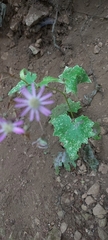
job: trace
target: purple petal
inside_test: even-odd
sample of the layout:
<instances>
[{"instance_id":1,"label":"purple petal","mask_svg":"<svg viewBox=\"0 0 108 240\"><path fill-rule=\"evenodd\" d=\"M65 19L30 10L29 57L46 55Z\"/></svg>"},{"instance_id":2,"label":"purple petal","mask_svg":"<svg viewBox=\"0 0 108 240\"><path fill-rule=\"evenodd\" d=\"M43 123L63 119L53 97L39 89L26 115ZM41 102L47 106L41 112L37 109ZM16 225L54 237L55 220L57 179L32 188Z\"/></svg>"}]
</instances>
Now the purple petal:
<instances>
[{"instance_id":1,"label":"purple petal","mask_svg":"<svg viewBox=\"0 0 108 240\"><path fill-rule=\"evenodd\" d=\"M44 114L45 116L49 116L51 113L52 112L48 109L42 106L39 107L40 112Z\"/></svg>"},{"instance_id":2,"label":"purple petal","mask_svg":"<svg viewBox=\"0 0 108 240\"><path fill-rule=\"evenodd\" d=\"M14 101L19 103L23 103L21 102L26 103L29 101L27 99L19 98L14 98Z\"/></svg>"},{"instance_id":3,"label":"purple petal","mask_svg":"<svg viewBox=\"0 0 108 240\"><path fill-rule=\"evenodd\" d=\"M38 100L42 95L44 91L45 88L46 87L42 86L39 91L37 95Z\"/></svg>"},{"instance_id":4,"label":"purple petal","mask_svg":"<svg viewBox=\"0 0 108 240\"><path fill-rule=\"evenodd\" d=\"M30 107L25 108L22 112L21 115L22 116L24 116L31 110Z\"/></svg>"},{"instance_id":5,"label":"purple petal","mask_svg":"<svg viewBox=\"0 0 108 240\"><path fill-rule=\"evenodd\" d=\"M32 121L34 120L34 113L35 113L33 109L30 111L30 119L29 117L30 121Z\"/></svg>"},{"instance_id":6,"label":"purple petal","mask_svg":"<svg viewBox=\"0 0 108 240\"><path fill-rule=\"evenodd\" d=\"M1 142L6 138L7 134L6 135L5 133L1 135L0 138L0 142Z\"/></svg>"},{"instance_id":7,"label":"purple petal","mask_svg":"<svg viewBox=\"0 0 108 240\"><path fill-rule=\"evenodd\" d=\"M13 132L17 134L24 134L25 130L24 132L24 129L18 127L14 127Z\"/></svg>"},{"instance_id":8,"label":"purple petal","mask_svg":"<svg viewBox=\"0 0 108 240\"><path fill-rule=\"evenodd\" d=\"M22 103L24 102L16 104L15 103L15 107L18 108L22 108L28 106L28 103ZM28 100L27 99L27 101L28 101Z\"/></svg>"},{"instance_id":9,"label":"purple petal","mask_svg":"<svg viewBox=\"0 0 108 240\"><path fill-rule=\"evenodd\" d=\"M19 126L23 124L25 122L22 120L20 120L13 123L14 126Z\"/></svg>"},{"instance_id":10,"label":"purple petal","mask_svg":"<svg viewBox=\"0 0 108 240\"><path fill-rule=\"evenodd\" d=\"M1 127L0 132L1 133L5 132L4 131Z\"/></svg>"},{"instance_id":11,"label":"purple petal","mask_svg":"<svg viewBox=\"0 0 108 240\"><path fill-rule=\"evenodd\" d=\"M32 95L30 93L27 89L27 87L26 89L25 87L21 89L21 93L27 98L25 99L31 99Z\"/></svg>"},{"instance_id":12,"label":"purple petal","mask_svg":"<svg viewBox=\"0 0 108 240\"><path fill-rule=\"evenodd\" d=\"M42 101L41 104L44 105L53 104L55 102L52 100L48 100L50 101Z\"/></svg>"},{"instance_id":13,"label":"purple petal","mask_svg":"<svg viewBox=\"0 0 108 240\"><path fill-rule=\"evenodd\" d=\"M0 122L2 123L6 122L6 120L2 118L0 118Z\"/></svg>"},{"instance_id":14,"label":"purple petal","mask_svg":"<svg viewBox=\"0 0 108 240\"><path fill-rule=\"evenodd\" d=\"M40 101L42 101L52 96L52 93L49 93L44 96L40 98Z\"/></svg>"},{"instance_id":15,"label":"purple petal","mask_svg":"<svg viewBox=\"0 0 108 240\"><path fill-rule=\"evenodd\" d=\"M32 88L32 96L35 97L36 97L36 91L34 83L33 82L31 86Z\"/></svg>"},{"instance_id":16,"label":"purple petal","mask_svg":"<svg viewBox=\"0 0 108 240\"><path fill-rule=\"evenodd\" d=\"M36 119L39 123L40 120L39 110L38 112L38 110L35 111Z\"/></svg>"}]
</instances>

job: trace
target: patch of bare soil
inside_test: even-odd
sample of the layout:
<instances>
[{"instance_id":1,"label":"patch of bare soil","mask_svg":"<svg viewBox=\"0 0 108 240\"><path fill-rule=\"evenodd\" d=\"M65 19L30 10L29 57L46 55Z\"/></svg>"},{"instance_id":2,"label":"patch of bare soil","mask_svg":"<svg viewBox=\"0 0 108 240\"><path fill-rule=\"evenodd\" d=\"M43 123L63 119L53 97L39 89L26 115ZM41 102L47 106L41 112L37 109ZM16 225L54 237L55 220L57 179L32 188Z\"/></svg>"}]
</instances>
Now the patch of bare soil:
<instances>
[{"instance_id":1,"label":"patch of bare soil","mask_svg":"<svg viewBox=\"0 0 108 240\"><path fill-rule=\"evenodd\" d=\"M3 25L0 29L0 115L12 118L15 116L14 108L8 109L9 99L7 95L9 91L19 80L19 72L23 67L38 74L38 80L40 80L46 75L57 77L63 70L66 65L72 67L78 64L86 70L92 81L92 85L80 85L78 92L78 97L81 101L85 94L91 93L96 83L101 85L102 91L97 93L90 105L83 108L83 114L87 115L94 121L100 121L102 137L100 141L92 143L99 161L99 167L97 172L92 171L82 159L78 160L76 169L72 168L71 172L67 172L62 168L59 176L55 175L53 164L53 160L63 149L59 143L58 138L52 137L53 131L52 126L48 123L49 119L41 116L41 123L44 130L44 137L48 142L48 151L37 148L36 144L31 144L43 135L40 127L37 122L33 122L30 131L30 137L12 135L7 137L0 145L0 240L41 240L45 239L66 240L108 240L108 225L107 221L108 205L108 105L108 21L108 1L95 0L97 1L77 0L73 1L67 0L61 1L57 0L41 1L16 1L0 1L6 4L7 9L6 14L3 20ZM35 24L28 26L25 21L31 8L41 15ZM60 94L52 96L55 101L54 106L64 101ZM33 45L38 51L34 54L29 47ZM42 15L44 11L45 16Z\"/></svg>"}]
</instances>

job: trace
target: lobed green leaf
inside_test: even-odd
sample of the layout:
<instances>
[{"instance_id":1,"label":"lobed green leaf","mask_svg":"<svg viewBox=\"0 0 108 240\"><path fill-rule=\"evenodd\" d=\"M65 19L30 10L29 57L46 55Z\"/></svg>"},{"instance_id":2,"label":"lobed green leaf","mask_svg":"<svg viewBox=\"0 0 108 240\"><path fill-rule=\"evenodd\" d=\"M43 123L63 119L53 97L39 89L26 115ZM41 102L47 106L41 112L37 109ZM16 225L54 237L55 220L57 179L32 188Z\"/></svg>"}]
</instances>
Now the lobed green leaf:
<instances>
[{"instance_id":1,"label":"lobed green leaf","mask_svg":"<svg viewBox=\"0 0 108 240\"><path fill-rule=\"evenodd\" d=\"M68 105L67 103L62 104L58 105L52 110L51 119L55 118L60 115L63 114L70 112L77 113L80 108L81 110L81 106L79 101L77 102L72 101L69 97L67 100L69 104L69 106ZM70 109L69 107L70 106Z\"/></svg>"},{"instance_id":2,"label":"lobed green leaf","mask_svg":"<svg viewBox=\"0 0 108 240\"><path fill-rule=\"evenodd\" d=\"M8 95L10 96L17 92L20 92L21 88L25 86L28 86L29 89L30 86L29 85L35 81L37 77L38 76L34 73L32 73L25 69L22 69L20 72L20 77L22 80L18 82L18 84L9 91Z\"/></svg>"},{"instance_id":3,"label":"lobed green leaf","mask_svg":"<svg viewBox=\"0 0 108 240\"><path fill-rule=\"evenodd\" d=\"M95 156L93 150L90 145L91 144L88 144L84 146L83 151L83 159L89 166L92 170L97 170L97 168L99 164L99 162Z\"/></svg>"},{"instance_id":4,"label":"lobed green leaf","mask_svg":"<svg viewBox=\"0 0 108 240\"><path fill-rule=\"evenodd\" d=\"M77 92L77 86L79 83L83 83L85 82L90 83L91 81L83 68L78 66L78 65L74 66L73 68L71 67L65 67L64 71L63 72L59 77L60 81L63 82L64 82L66 89L66 93L68 93L73 92L71 93L76 94Z\"/></svg>"},{"instance_id":5,"label":"lobed green leaf","mask_svg":"<svg viewBox=\"0 0 108 240\"><path fill-rule=\"evenodd\" d=\"M28 84L29 85L34 82L37 78L37 74L35 73L33 73L24 68L24 70L23 68L20 72L20 78L24 81L26 85Z\"/></svg>"},{"instance_id":6,"label":"lobed green leaf","mask_svg":"<svg viewBox=\"0 0 108 240\"><path fill-rule=\"evenodd\" d=\"M46 76L46 78L45 76L41 82L37 84L38 87L47 86L48 86L49 83L54 82L60 82L59 78L49 77L51 76Z\"/></svg>"},{"instance_id":7,"label":"lobed green leaf","mask_svg":"<svg viewBox=\"0 0 108 240\"><path fill-rule=\"evenodd\" d=\"M20 80L22 81L19 81L17 85L10 90L8 94L10 96L17 92L19 92L21 88L25 86L26 85L24 81Z\"/></svg>"},{"instance_id":8,"label":"lobed green leaf","mask_svg":"<svg viewBox=\"0 0 108 240\"><path fill-rule=\"evenodd\" d=\"M67 154L68 154L70 159L70 163L75 167L76 165L75 161L77 160L78 156L78 152L81 147L81 146L83 143L87 144L89 138L94 136L95 134L92 128L94 124L95 123L88 118L88 117L83 115L73 120L66 114L62 114L55 118L53 118L50 122L53 124L54 128L54 136L58 136L63 145L66 150Z\"/></svg>"}]
</instances>

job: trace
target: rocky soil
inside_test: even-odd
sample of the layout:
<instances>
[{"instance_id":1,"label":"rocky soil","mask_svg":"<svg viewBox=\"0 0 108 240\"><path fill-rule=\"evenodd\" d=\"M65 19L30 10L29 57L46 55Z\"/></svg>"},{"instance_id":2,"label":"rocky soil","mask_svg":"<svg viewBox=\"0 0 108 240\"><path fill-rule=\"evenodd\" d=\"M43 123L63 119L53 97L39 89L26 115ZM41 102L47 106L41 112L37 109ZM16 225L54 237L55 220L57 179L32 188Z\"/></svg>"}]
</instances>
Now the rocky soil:
<instances>
[{"instance_id":1,"label":"rocky soil","mask_svg":"<svg viewBox=\"0 0 108 240\"><path fill-rule=\"evenodd\" d=\"M78 91L78 99L82 101L87 93L89 95L98 83L101 87L101 91L96 94L89 106L85 104L83 108L83 114L87 115L94 121L99 121L101 128L101 139L98 141L92 141L91 143L99 163L97 171L93 171L83 159L82 157L78 160L76 170L72 167L69 173L63 167L57 177L55 173L53 163L54 157L63 150L57 138L52 136L53 132L52 126L48 123L49 119L42 118L41 123L44 129L44 137L48 143L48 150L46 151L38 148L36 144L31 144L43 135L40 127L37 123L33 122L30 131L30 138L11 135L4 142L0 143L0 240L108 240L108 134L108 110L107 106L108 98L108 30L108 2L98 0L94 1L84 0L79 1L53 0L44 1L34 0L16 0L1 1L0 20L1 25L0 30L0 116L15 117L15 111L13 106L9 108L9 101L8 92L19 80L19 73L22 68L27 68L29 71L36 72L39 80L48 75L56 77L61 74L65 66L73 67L77 64L85 69L92 81L90 85L80 85ZM56 96L54 92L53 97L55 101L54 105L58 104L64 101L59 93Z\"/></svg>"}]
</instances>

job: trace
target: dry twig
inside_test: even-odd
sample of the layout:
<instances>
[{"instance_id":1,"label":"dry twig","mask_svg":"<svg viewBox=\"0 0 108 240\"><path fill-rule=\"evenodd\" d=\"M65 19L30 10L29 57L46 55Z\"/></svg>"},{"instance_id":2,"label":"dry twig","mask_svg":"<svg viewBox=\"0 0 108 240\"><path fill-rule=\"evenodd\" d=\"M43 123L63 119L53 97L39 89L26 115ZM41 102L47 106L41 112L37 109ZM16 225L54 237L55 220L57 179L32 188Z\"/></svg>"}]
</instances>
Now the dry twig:
<instances>
[{"instance_id":1,"label":"dry twig","mask_svg":"<svg viewBox=\"0 0 108 240\"><path fill-rule=\"evenodd\" d=\"M60 50L63 55L66 54L64 52L56 42L55 31L55 26L57 21L58 13L58 7L57 5L55 18L52 28L52 32L53 42L55 47Z\"/></svg>"}]
</instances>

